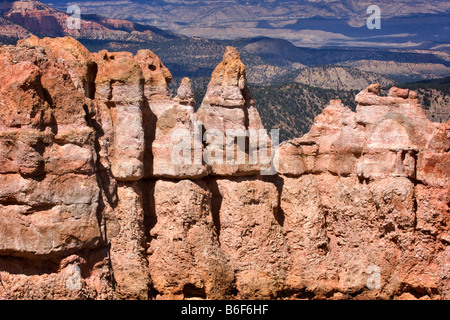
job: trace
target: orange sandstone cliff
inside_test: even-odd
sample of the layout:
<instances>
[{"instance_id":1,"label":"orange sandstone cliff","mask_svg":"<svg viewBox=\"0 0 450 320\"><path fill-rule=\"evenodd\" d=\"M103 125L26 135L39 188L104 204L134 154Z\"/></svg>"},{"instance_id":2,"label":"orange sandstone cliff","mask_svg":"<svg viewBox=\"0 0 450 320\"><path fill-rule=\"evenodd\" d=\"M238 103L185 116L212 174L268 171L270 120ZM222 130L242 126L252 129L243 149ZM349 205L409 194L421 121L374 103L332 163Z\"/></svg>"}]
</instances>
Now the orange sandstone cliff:
<instances>
[{"instance_id":1,"label":"orange sandstone cliff","mask_svg":"<svg viewBox=\"0 0 450 320\"><path fill-rule=\"evenodd\" d=\"M379 96L379 85L372 85L356 96L357 110L353 112L339 101L331 101L305 136L281 144L273 155L278 159L277 174L260 175L266 164L209 164L203 160L189 164L171 161L177 142L173 135L181 129L192 137L192 154L183 155L193 159L206 153L228 159L221 148L210 153L213 139L202 140L196 132L198 123L203 124L199 131L263 129L256 107L246 84L246 70L235 48L227 48L223 60L215 70L200 109L195 113L191 80L184 79L174 99L168 92L171 74L155 54L146 49L136 53L102 51L92 54L73 38L39 39L31 36L15 45L0 48L0 298L11 299L347 299L450 299L450 123L439 124L428 121L412 90L392 88L387 97ZM233 156L248 159L252 149L240 147L232 140Z\"/></svg>"}]
</instances>

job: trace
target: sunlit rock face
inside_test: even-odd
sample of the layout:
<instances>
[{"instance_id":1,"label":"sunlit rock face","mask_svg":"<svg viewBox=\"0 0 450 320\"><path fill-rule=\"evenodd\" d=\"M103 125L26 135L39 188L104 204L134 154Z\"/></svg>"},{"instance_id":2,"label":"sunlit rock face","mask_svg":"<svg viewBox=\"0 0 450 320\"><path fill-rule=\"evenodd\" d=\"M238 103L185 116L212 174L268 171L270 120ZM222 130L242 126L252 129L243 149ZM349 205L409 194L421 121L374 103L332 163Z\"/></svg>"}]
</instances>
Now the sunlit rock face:
<instances>
[{"instance_id":1,"label":"sunlit rock face","mask_svg":"<svg viewBox=\"0 0 450 320\"><path fill-rule=\"evenodd\" d=\"M151 50L141 50L135 55L125 52L89 52L73 38L41 39L33 37L12 46L0 47L0 252L0 298L11 299L420 299L450 299L450 210L450 125L428 122L413 90L392 88L387 96L379 96L379 85L371 85L356 96L356 113L335 99L330 102L305 136L282 143L278 148L268 133L259 137L265 143L252 150L249 135L242 149L235 139L216 147L207 132L245 132L263 129L256 106L246 85L246 70L235 48L228 47L221 62L214 71L205 97L199 110L195 113L193 83L185 77L173 99L169 93L170 72ZM277 160L273 174L263 174L268 163L236 163L236 158L248 160L263 149L270 149ZM212 156L226 160L221 163L209 163ZM232 146L232 154L226 154L226 146Z\"/></svg>"}]
</instances>

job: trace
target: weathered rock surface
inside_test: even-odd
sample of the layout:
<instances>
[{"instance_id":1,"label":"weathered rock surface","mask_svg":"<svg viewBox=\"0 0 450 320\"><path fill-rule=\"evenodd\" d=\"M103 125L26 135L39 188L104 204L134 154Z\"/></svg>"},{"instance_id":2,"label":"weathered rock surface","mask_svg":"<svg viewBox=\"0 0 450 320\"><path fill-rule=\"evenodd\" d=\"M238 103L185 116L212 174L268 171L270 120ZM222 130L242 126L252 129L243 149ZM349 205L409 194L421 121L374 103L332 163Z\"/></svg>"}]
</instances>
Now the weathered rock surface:
<instances>
[{"instance_id":1,"label":"weathered rock surface","mask_svg":"<svg viewBox=\"0 0 450 320\"><path fill-rule=\"evenodd\" d=\"M366 298L448 298L448 283L449 265L443 261L448 259L448 242L441 237L447 237L449 213L448 201L449 187L449 125L427 122L424 112L417 103L416 95L408 90L392 88L387 97L379 97L379 86L372 85L356 96L358 106L355 114L337 101L333 101L316 119L311 131L303 137L283 144L279 147L280 171L285 176L281 200L281 207L285 215L285 225L292 256L298 259L289 275L288 283L296 288L291 290L311 293L316 296L329 297L330 292L344 292L351 297L355 295ZM368 273L380 272L379 287L365 292ZM301 261L309 261L305 266Z\"/></svg>"},{"instance_id":2,"label":"weathered rock surface","mask_svg":"<svg viewBox=\"0 0 450 320\"><path fill-rule=\"evenodd\" d=\"M92 54L72 38L42 39L31 37L14 46L0 46L0 238L0 298L13 299L421 299L450 299L450 123L438 124L428 121L412 90L392 88L387 97L379 96L380 85L371 85L356 96L357 108L355 113L338 101L331 101L305 136L283 143L277 150L278 174L260 175L266 164L255 162L211 164L213 142L204 131L263 129L257 110L246 85L246 70L234 48L227 48L223 60L214 72L201 108L195 113L192 83L187 78L182 81L176 97L171 98L167 87L172 75L149 49L132 53L103 51ZM267 144L251 150L251 137L247 136L245 147L239 150L235 139L229 142L236 151L227 158L223 148L215 150L223 160L249 159L253 152L271 148L273 140L266 133L260 137Z\"/></svg>"},{"instance_id":3,"label":"weathered rock surface","mask_svg":"<svg viewBox=\"0 0 450 320\"><path fill-rule=\"evenodd\" d=\"M94 60L97 64L98 70L95 82L96 90L95 97L100 103L105 104L109 109L113 127L113 140L110 151L112 173L117 180L124 181L136 181L141 179L144 175L144 148L145 144L144 135L142 110L144 107L144 89L142 85L143 76L140 66L134 59L133 54L125 52L115 53L109 53L105 51L94 54Z\"/></svg>"},{"instance_id":4,"label":"weathered rock surface","mask_svg":"<svg viewBox=\"0 0 450 320\"><path fill-rule=\"evenodd\" d=\"M218 179L215 183L215 200L220 202L220 206L215 213L218 221L220 246L230 261L236 275L236 289L238 290L240 299L267 299L276 297L283 289L289 258L281 225L277 220L279 212L279 197L277 188L274 184L256 179L239 178L234 180Z\"/></svg>"},{"instance_id":5,"label":"weathered rock surface","mask_svg":"<svg viewBox=\"0 0 450 320\"><path fill-rule=\"evenodd\" d=\"M205 182L198 183L188 180L182 180L178 182L159 180L151 187L149 196L154 208L150 213L150 218L154 224L149 231L150 240L148 254L150 272L153 282L153 287L157 292L157 299L203 298L218 299L230 298L232 293L234 278L234 273L220 245L211 209L212 194Z\"/></svg>"},{"instance_id":6,"label":"weathered rock surface","mask_svg":"<svg viewBox=\"0 0 450 320\"><path fill-rule=\"evenodd\" d=\"M75 86L84 93L87 98L94 98L95 89L94 85L97 72L97 66L94 62L89 51L80 43L71 37L57 38L56 39L48 38L39 39L37 36L31 36L33 37L18 41L18 44L25 44L39 46L48 48L58 60L61 63L66 66L67 70L70 75Z\"/></svg>"},{"instance_id":7,"label":"weathered rock surface","mask_svg":"<svg viewBox=\"0 0 450 320\"><path fill-rule=\"evenodd\" d=\"M135 59L139 64L141 68L145 82L144 87L144 94L147 99L164 99L169 97L168 85L172 79L172 76L169 70L164 66L159 57L149 50L139 50L136 55Z\"/></svg>"},{"instance_id":8,"label":"weathered rock surface","mask_svg":"<svg viewBox=\"0 0 450 320\"><path fill-rule=\"evenodd\" d=\"M155 138L152 145L153 157L153 176L159 177L183 179L186 178L200 178L208 175L208 168L204 165L202 137L203 137L202 126L197 122L194 110L194 102L192 83L190 79L184 78L178 90L177 95L174 99L167 104L165 110L158 114L156 124L154 131ZM159 103L152 100L149 101L151 107Z\"/></svg>"},{"instance_id":9,"label":"weathered rock surface","mask_svg":"<svg viewBox=\"0 0 450 320\"><path fill-rule=\"evenodd\" d=\"M227 47L222 61L214 70L203 101L197 113L197 118L206 131L205 136L205 159L213 175L241 176L258 174L262 170L266 169L271 166L259 160L257 154L259 150L257 144L252 148L246 145L245 141L250 139L249 129L257 130L264 128L246 83L246 69L236 49L232 47ZM266 140L266 145L271 143L266 135L260 135L256 139Z\"/></svg>"},{"instance_id":10,"label":"weathered rock surface","mask_svg":"<svg viewBox=\"0 0 450 320\"><path fill-rule=\"evenodd\" d=\"M86 121L86 111L92 103L77 86L69 70L70 66L62 61L51 51L51 43L35 44L36 38L14 46L0 47L1 73L0 103L0 161L1 165L0 210L0 267L3 284L11 298L46 299L70 298L75 299L91 298L104 299L113 296L105 247L106 241L98 214L101 206L100 189L96 172L97 155L95 142L96 132ZM84 50L75 42L76 46L64 52Z\"/></svg>"},{"instance_id":11,"label":"weathered rock surface","mask_svg":"<svg viewBox=\"0 0 450 320\"><path fill-rule=\"evenodd\" d=\"M114 271L114 278L116 285L117 294L123 299L149 299L149 288L150 280L149 271L145 255L145 239L144 218L143 197L142 192L137 183L120 183L117 190L118 202L117 206L114 211L114 220L107 224L107 227L112 227L114 233L112 234L110 255L111 261L111 266Z\"/></svg>"}]
</instances>

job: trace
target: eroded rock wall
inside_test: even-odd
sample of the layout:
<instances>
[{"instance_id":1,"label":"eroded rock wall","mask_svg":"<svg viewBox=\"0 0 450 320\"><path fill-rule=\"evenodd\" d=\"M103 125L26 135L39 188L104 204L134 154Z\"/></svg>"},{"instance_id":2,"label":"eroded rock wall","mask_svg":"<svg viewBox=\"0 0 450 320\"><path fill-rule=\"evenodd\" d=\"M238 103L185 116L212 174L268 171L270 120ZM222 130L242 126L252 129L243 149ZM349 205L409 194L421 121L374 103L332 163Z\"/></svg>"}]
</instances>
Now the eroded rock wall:
<instances>
[{"instance_id":1,"label":"eroded rock wall","mask_svg":"<svg viewBox=\"0 0 450 320\"><path fill-rule=\"evenodd\" d=\"M450 124L436 124L428 121L413 91L392 88L387 97L379 97L379 86L373 84L356 96L357 110L353 112L339 101L332 101L316 119L308 135L277 145L268 134L259 137L275 162L276 174L266 175L267 163L248 162L260 149L252 149L247 130L263 129L255 104L246 85L246 70L235 48L227 47L223 60L214 71L206 95L198 112L194 112L193 88L190 79L184 79L175 98L171 98L167 87L171 79L170 73L157 56L147 49L135 54L103 51L91 54L73 38L41 39L33 37L19 42L17 46L2 46L0 52L0 298L17 299L332 299L362 298L450 299ZM210 133L232 130L232 140L223 135L224 146L232 146L231 158L223 147L217 148ZM246 159L245 163L226 162L237 158ZM244 148L235 141L244 137ZM211 156L223 161L209 163Z\"/></svg>"}]
</instances>

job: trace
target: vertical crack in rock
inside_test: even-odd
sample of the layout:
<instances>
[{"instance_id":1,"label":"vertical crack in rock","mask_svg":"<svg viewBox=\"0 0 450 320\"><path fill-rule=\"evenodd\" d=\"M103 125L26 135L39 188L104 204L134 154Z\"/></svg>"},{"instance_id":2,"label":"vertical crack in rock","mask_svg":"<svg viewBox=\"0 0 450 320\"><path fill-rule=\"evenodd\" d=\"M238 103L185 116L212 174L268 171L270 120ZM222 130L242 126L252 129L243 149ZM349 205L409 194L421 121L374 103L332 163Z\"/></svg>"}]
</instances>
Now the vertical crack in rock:
<instances>
[{"instance_id":1,"label":"vertical crack in rock","mask_svg":"<svg viewBox=\"0 0 450 320\"><path fill-rule=\"evenodd\" d=\"M142 191L143 199L144 223L144 239L145 243L144 247L145 251L144 254L146 259L148 264L148 256L151 251L152 240L157 240L157 236L152 234L152 230L158 222L155 209L155 181L149 179L145 179L139 182L139 186ZM156 289L151 278L151 271L149 267L148 273L149 271L148 295L149 299L153 299L162 294L156 290Z\"/></svg>"},{"instance_id":2,"label":"vertical crack in rock","mask_svg":"<svg viewBox=\"0 0 450 320\"><path fill-rule=\"evenodd\" d=\"M213 179L208 179L208 185L210 189L212 194L211 211L213 221L216 233L217 239L218 240L220 246L220 234L221 230L220 215L220 210L222 206L223 199L218 188L217 180Z\"/></svg>"}]
</instances>

